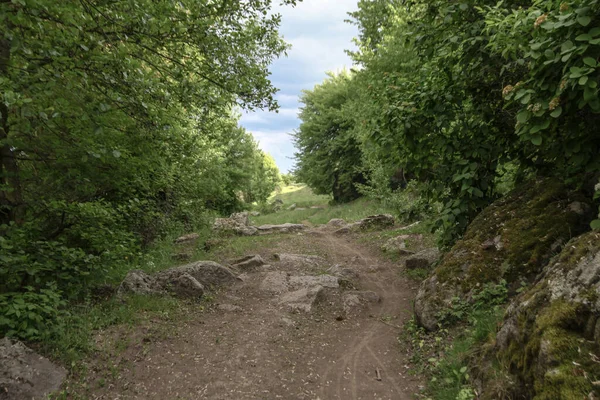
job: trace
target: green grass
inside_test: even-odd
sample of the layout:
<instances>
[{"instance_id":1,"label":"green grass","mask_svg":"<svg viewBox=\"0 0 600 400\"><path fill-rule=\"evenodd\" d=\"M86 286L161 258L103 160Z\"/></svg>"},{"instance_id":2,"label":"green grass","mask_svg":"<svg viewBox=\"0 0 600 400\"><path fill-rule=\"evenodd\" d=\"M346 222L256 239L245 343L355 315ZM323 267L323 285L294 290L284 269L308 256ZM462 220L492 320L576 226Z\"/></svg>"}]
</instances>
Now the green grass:
<instances>
[{"instance_id":1,"label":"green grass","mask_svg":"<svg viewBox=\"0 0 600 400\"><path fill-rule=\"evenodd\" d=\"M314 225L327 223L330 219L339 218L343 219L349 222L353 222L371 215L391 212L391 210L382 206L379 202L362 198L350 203L339 205L328 205L328 196L322 196L314 195L310 189L306 187L293 186L284 188L281 194L274 196L273 199L280 198L284 201L283 210L278 212L250 218L253 225L292 223L303 223L308 222ZM307 208L304 210L294 210L288 211L287 209L291 204L295 204L300 208ZM322 208L311 209L312 206L317 206Z\"/></svg>"}]
</instances>

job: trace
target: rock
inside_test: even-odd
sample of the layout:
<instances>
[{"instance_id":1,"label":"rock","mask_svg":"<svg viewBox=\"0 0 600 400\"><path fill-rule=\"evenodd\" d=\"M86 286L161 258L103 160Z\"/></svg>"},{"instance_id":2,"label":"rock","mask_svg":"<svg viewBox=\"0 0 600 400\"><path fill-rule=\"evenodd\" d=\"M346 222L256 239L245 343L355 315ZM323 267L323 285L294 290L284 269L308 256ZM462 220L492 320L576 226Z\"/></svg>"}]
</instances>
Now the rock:
<instances>
[{"instance_id":1,"label":"rock","mask_svg":"<svg viewBox=\"0 0 600 400\"><path fill-rule=\"evenodd\" d=\"M430 267L440 259L441 255L440 251L436 248L429 248L421 251L409 257L405 260L405 265L407 269L415 269L419 268L426 269Z\"/></svg>"},{"instance_id":2,"label":"rock","mask_svg":"<svg viewBox=\"0 0 600 400\"><path fill-rule=\"evenodd\" d=\"M304 287L295 291L289 292L280 297L279 304L287 306L291 312L298 312L300 311L310 313L314 305L321 301L324 297L324 288L321 286L313 286L309 287Z\"/></svg>"},{"instance_id":3,"label":"rock","mask_svg":"<svg viewBox=\"0 0 600 400\"><path fill-rule=\"evenodd\" d=\"M335 227L342 227L346 225L346 222L342 219L331 219L327 224L328 226Z\"/></svg>"},{"instance_id":4,"label":"rock","mask_svg":"<svg viewBox=\"0 0 600 400\"><path fill-rule=\"evenodd\" d=\"M329 275L318 275L316 276L290 276L289 281L290 286L294 289L300 288L307 287L319 286L327 288L339 288L339 281L337 277Z\"/></svg>"},{"instance_id":5,"label":"rock","mask_svg":"<svg viewBox=\"0 0 600 400\"><path fill-rule=\"evenodd\" d=\"M257 228L259 234L280 233L286 233L297 232L308 228L304 225L300 224L296 224L286 223L287 224L275 225L262 225Z\"/></svg>"},{"instance_id":6,"label":"rock","mask_svg":"<svg viewBox=\"0 0 600 400\"><path fill-rule=\"evenodd\" d=\"M364 230L377 229L381 229L389 227L394 225L396 219L392 215L386 214L382 214L378 215L375 215L367 217L359 221L360 223L360 229Z\"/></svg>"},{"instance_id":7,"label":"rock","mask_svg":"<svg viewBox=\"0 0 600 400\"><path fill-rule=\"evenodd\" d=\"M231 214L229 218L234 221L235 221L239 224L244 226L248 226L249 224L249 212L239 212L241 213L237 213Z\"/></svg>"},{"instance_id":8,"label":"rock","mask_svg":"<svg viewBox=\"0 0 600 400\"><path fill-rule=\"evenodd\" d=\"M265 276L260 285L260 290L266 292L274 294L279 294L287 292L289 290L288 277L287 273L280 271L273 271L271 272L266 272Z\"/></svg>"},{"instance_id":9,"label":"rock","mask_svg":"<svg viewBox=\"0 0 600 400\"><path fill-rule=\"evenodd\" d=\"M370 291L363 291L361 292L349 292L344 294L342 298L342 302L343 308L346 314L349 314L358 309L370 303L372 304L381 302L381 298L377 293Z\"/></svg>"},{"instance_id":10,"label":"rock","mask_svg":"<svg viewBox=\"0 0 600 400\"><path fill-rule=\"evenodd\" d=\"M551 179L540 179L521 186L483 210L468 227L464 235L440 261L431 277L422 283L415 301L415 309L416 319L428 329L437 329L439 313L450 304L453 298L468 302L472 301L475 294L486 286L496 284L503 280L507 283L510 293L515 293L523 279L533 280L556 252L560 251L562 244L574 236L589 229L590 216L582 215L572 209L571 205L576 201L587 204L589 200L581 193L569 191L562 183Z\"/></svg>"},{"instance_id":11,"label":"rock","mask_svg":"<svg viewBox=\"0 0 600 400\"><path fill-rule=\"evenodd\" d=\"M131 294L146 295L157 294L161 290L156 288L155 281L150 275L141 270L130 270L118 288L117 293L120 296L126 294Z\"/></svg>"},{"instance_id":12,"label":"rock","mask_svg":"<svg viewBox=\"0 0 600 400\"><path fill-rule=\"evenodd\" d=\"M287 208L288 211L292 211L296 209L297 205L295 203L293 204Z\"/></svg>"},{"instance_id":13,"label":"rock","mask_svg":"<svg viewBox=\"0 0 600 400\"><path fill-rule=\"evenodd\" d=\"M221 311L230 312L241 312L242 310L242 308L236 305L226 304L220 304L216 307Z\"/></svg>"},{"instance_id":14,"label":"rock","mask_svg":"<svg viewBox=\"0 0 600 400\"><path fill-rule=\"evenodd\" d=\"M494 352L485 352L505 368L501 373L511 377L512 387L507 387L507 395L518 393L524 398L577 398L577 393L591 393L597 389L587 376L598 376L600 365L597 357L600 340L599 320L600 310L600 232L590 232L570 240L561 252L545 267L535 283L512 301L505 313L504 319L496 337ZM485 394L487 384L493 377L482 374L482 385ZM552 397L558 392L565 396Z\"/></svg>"},{"instance_id":15,"label":"rock","mask_svg":"<svg viewBox=\"0 0 600 400\"><path fill-rule=\"evenodd\" d=\"M274 254L273 257L275 260L279 261L279 263L288 268L295 268L293 269L301 268L310 267L308 268L323 267L329 263L322 257L314 255L302 255L296 254L282 253L280 254Z\"/></svg>"},{"instance_id":16,"label":"rock","mask_svg":"<svg viewBox=\"0 0 600 400\"><path fill-rule=\"evenodd\" d=\"M250 212L250 216L257 217L261 215L261 213L257 211L252 211L254 212Z\"/></svg>"},{"instance_id":17,"label":"rock","mask_svg":"<svg viewBox=\"0 0 600 400\"><path fill-rule=\"evenodd\" d=\"M174 243L179 244L193 242L199 239L200 235L196 233L192 233L180 237L176 239L175 239Z\"/></svg>"},{"instance_id":18,"label":"rock","mask_svg":"<svg viewBox=\"0 0 600 400\"><path fill-rule=\"evenodd\" d=\"M0 342L0 399L7 400L15 400L30 399L39 400L48 398L49 394L59 390L67 374L65 369L52 363L47 359L37 354L22 343L17 341L14 342L7 338L2 338Z\"/></svg>"},{"instance_id":19,"label":"rock","mask_svg":"<svg viewBox=\"0 0 600 400\"><path fill-rule=\"evenodd\" d=\"M327 270L328 274L331 275L347 280L358 280L359 277L357 272L352 269L348 268L343 268L343 267L339 265L335 265Z\"/></svg>"},{"instance_id":20,"label":"rock","mask_svg":"<svg viewBox=\"0 0 600 400\"><path fill-rule=\"evenodd\" d=\"M175 277L163 285L163 289L171 293L177 297L182 298L195 298L200 299L204 294L204 288L202 284L198 282L195 278L190 275L186 273L180 275Z\"/></svg>"},{"instance_id":21,"label":"rock","mask_svg":"<svg viewBox=\"0 0 600 400\"><path fill-rule=\"evenodd\" d=\"M209 261L201 261L182 266L171 268L154 275L158 285L162 287L177 279L180 275L188 274L205 287L219 287L236 283L238 279L231 270L215 262Z\"/></svg>"},{"instance_id":22,"label":"rock","mask_svg":"<svg viewBox=\"0 0 600 400\"><path fill-rule=\"evenodd\" d=\"M256 268L265 265L264 261L260 255L251 255L238 259L232 262L232 266L239 269L246 270Z\"/></svg>"},{"instance_id":23,"label":"rock","mask_svg":"<svg viewBox=\"0 0 600 400\"><path fill-rule=\"evenodd\" d=\"M348 224L333 232L336 235L343 235L348 234L352 232L357 231L361 228L361 222L359 221L360 222L356 222Z\"/></svg>"},{"instance_id":24,"label":"rock","mask_svg":"<svg viewBox=\"0 0 600 400\"><path fill-rule=\"evenodd\" d=\"M225 233L240 235L245 236L250 236L257 235L258 231L256 227L246 225L240 222L241 217L237 219L225 218L217 218L213 225L213 230Z\"/></svg>"},{"instance_id":25,"label":"rock","mask_svg":"<svg viewBox=\"0 0 600 400\"><path fill-rule=\"evenodd\" d=\"M406 250L406 242L404 242L412 236L408 235L401 235L396 237L391 238L380 248L384 252L402 255L409 255L414 254L413 252Z\"/></svg>"}]
</instances>

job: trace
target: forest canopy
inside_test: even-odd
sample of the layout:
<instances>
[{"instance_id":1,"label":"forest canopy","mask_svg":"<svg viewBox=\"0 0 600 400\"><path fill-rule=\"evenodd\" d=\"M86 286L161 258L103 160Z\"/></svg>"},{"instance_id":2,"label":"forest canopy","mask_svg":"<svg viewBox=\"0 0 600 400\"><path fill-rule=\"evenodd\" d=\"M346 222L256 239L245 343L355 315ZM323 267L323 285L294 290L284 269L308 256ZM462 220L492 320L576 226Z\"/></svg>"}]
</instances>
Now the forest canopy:
<instances>
[{"instance_id":1,"label":"forest canopy","mask_svg":"<svg viewBox=\"0 0 600 400\"><path fill-rule=\"evenodd\" d=\"M359 10L351 14L351 22L358 26L357 50L350 53L356 66L349 74L331 75L321 84L303 94L302 123L296 133L298 169L296 174L321 193L333 193L338 202L353 198L355 189L366 179L372 186L404 186L410 179L420 184L422 195L442 207L435 227L441 228L444 244L452 243L480 211L504 192L506 180L517 181L533 174L559 177L562 181L592 193L596 184L596 199L600 196L598 181L600 169L600 98L598 92L600 72L600 3L595 0L563 1L438 1L364 0L358 2ZM600 229L600 220L594 220L592 227Z\"/></svg>"},{"instance_id":2,"label":"forest canopy","mask_svg":"<svg viewBox=\"0 0 600 400\"><path fill-rule=\"evenodd\" d=\"M270 12L271 1L153 0L117 1L101 0L1 0L0 5L0 217L0 333L36 339L43 332L45 324L54 319L63 302L84 297L94 287L135 262L146 245L168 233L188 231L206 223L210 213L229 213L242 208L245 202L264 202L279 181L279 172L272 158L260 150L250 134L238 125L238 108L277 110L276 89L269 80L268 66L289 47L277 33L281 16Z\"/></svg>"}]
</instances>

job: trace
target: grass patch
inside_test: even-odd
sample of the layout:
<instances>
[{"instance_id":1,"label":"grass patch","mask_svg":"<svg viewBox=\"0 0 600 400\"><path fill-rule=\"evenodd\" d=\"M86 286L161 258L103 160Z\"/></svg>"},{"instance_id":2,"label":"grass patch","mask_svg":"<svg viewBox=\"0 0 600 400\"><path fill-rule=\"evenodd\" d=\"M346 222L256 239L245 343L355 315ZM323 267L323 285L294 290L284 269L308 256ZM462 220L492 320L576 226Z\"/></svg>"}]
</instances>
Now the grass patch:
<instances>
[{"instance_id":1,"label":"grass patch","mask_svg":"<svg viewBox=\"0 0 600 400\"><path fill-rule=\"evenodd\" d=\"M280 192L276 192L269 198L269 202L274 202L275 200L279 200L283 201L284 209L295 203L300 208L306 207L327 205L333 198L329 195L317 195L308 187L302 184L294 184L292 185L283 187Z\"/></svg>"}]
</instances>

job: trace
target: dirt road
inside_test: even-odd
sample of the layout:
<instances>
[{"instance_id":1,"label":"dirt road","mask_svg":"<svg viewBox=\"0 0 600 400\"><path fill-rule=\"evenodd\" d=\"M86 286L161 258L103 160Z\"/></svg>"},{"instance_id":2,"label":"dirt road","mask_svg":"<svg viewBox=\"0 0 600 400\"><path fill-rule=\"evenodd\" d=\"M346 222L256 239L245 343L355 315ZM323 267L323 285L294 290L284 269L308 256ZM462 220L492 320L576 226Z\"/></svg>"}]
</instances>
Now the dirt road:
<instances>
[{"instance_id":1,"label":"dirt road","mask_svg":"<svg viewBox=\"0 0 600 400\"><path fill-rule=\"evenodd\" d=\"M410 375L408 357L397 339L403 325L410 317L414 284L400 274L400 264L384 260L378 251L359 243L355 237L338 236L324 228L299 234L282 235L275 245L253 251L271 264L242 273L240 283L217 294L205 312L192 315L185 323L174 325L158 339L150 326L133 333L119 363L122 367L111 381L92 390L91 399L340 399L347 400L370 399L411 399L418 390L415 378ZM265 277L324 276L333 264L353 271L358 275L338 288L326 288L309 311L293 311L281 301L282 294L265 286ZM272 259L275 253L309 254L321 256L326 262L289 263ZM348 294L376 292L381 300L348 304Z\"/></svg>"}]
</instances>

